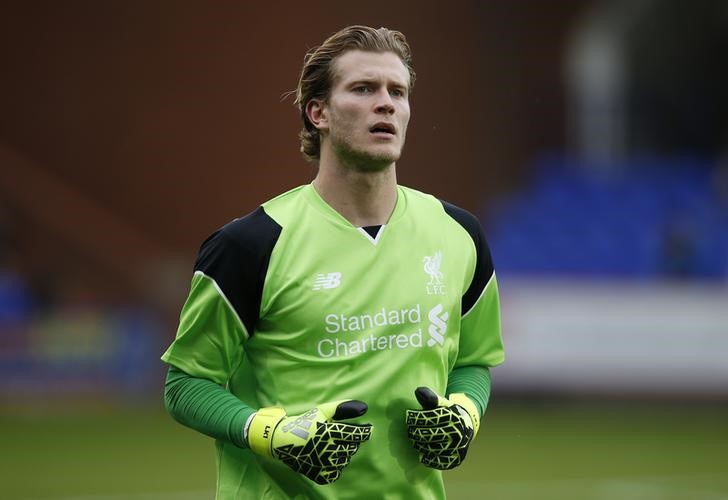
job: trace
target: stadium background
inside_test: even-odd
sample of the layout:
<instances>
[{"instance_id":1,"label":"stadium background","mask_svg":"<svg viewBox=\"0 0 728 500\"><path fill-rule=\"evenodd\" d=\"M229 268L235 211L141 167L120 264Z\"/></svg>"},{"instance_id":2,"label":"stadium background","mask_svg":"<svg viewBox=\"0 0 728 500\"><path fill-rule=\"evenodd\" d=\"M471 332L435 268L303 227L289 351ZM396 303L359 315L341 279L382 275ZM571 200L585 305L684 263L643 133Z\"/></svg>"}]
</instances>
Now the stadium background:
<instances>
[{"instance_id":1,"label":"stadium background","mask_svg":"<svg viewBox=\"0 0 728 500\"><path fill-rule=\"evenodd\" d=\"M446 475L451 498L728 499L725 452L728 441L728 163L728 3L719 0L557 1L409 2L371 4L203 1L7 2L0 16L0 415L0 497L12 499L212 499L214 474L212 442L174 423L160 408L163 368L157 358L172 338L199 242L214 229L283 190L309 181L315 172L298 155L299 119L286 92L294 89L304 52L341 26L357 23L401 29L412 44L418 76L407 148L398 168L400 182L441 196L480 215L489 238L502 290L507 363L494 371L494 396L482 432L463 467Z\"/></svg>"}]
</instances>

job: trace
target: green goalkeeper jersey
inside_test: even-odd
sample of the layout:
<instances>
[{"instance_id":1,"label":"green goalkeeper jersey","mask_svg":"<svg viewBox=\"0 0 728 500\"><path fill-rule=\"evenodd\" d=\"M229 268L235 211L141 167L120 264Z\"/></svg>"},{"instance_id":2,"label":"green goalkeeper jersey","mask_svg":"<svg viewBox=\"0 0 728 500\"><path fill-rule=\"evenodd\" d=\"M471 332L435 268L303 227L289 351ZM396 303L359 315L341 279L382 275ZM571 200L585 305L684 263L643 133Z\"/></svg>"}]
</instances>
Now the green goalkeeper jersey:
<instances>
[{"instance_id":1,"label":"green goalkeeper jersey","mask_svg":"<svg viewBox=\"0 0 728 500\"><path fill-rule=\"evenodd\" d=\"M423 385L445 394L449 372L463 366L491 367L503 361L498 290L490 254L476 218L461 209L418 191L399 186L396 207L387 224L373 236L364 229L355 227L322 200L311 184L291 190L269 201L250 214L227 224L203 243L195 267L190 293L182 311L176 338L162 358L192 376L216 381L250 407L282 406L290 416L302 413L319 403L351 398L366 401L370 410L356 421L374 424L371 440L363 444L337 482L320 486L280 462L256 455L225 440L217 440L217 499L352 498L420 499L445 497L441 472L422 465L406 434L405 410L419 407L413 391Z\"/></svg>"}]
</instances>

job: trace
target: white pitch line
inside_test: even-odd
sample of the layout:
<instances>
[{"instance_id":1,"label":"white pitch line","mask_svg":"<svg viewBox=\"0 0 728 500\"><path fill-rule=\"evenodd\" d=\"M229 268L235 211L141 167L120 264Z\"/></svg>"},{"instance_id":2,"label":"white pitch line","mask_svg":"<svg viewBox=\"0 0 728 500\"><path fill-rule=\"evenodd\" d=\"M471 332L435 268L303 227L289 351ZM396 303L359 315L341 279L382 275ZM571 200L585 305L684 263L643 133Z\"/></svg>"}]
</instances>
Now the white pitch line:
<instances>
[{"instance_id":1,"label":"white pitch line","mask_svg":"<svg viewBox=\"0 0 728 500\"><path fill-rule=\"evenodd\" d=\"M118 494L84 495L77 496L49 497L44 498L44 500L212 500L215 496L214 491L206 490L198 491L186 491L170 493L165 493L161 492L157 493ZM42 500L38 498L33 500Z\"/></svg>"}]
</instances>

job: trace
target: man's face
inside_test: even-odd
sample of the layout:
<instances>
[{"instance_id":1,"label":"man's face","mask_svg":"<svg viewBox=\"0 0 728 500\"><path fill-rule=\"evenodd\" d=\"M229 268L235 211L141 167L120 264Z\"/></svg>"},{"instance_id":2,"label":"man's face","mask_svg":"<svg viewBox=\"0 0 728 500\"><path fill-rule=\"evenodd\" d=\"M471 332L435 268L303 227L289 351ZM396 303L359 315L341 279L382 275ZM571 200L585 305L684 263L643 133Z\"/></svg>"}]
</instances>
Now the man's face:
<instances>
[{"instance_id":1,"label":"man's face","mask_svg":"<svg viewBox=\"0 0 728 500\"><path fill-rule=\"evenodd\" d=\"M334 62L334 79L329 98L322 104L324 120L320 129L322 134L322 148L327 148L345 164L359 170L374 171L384 169L398 160L404 145L410 110L408 97L409 73L398 56L390 52L377 53L353 50L340 55Z\"/></svg>"}]
</instances>

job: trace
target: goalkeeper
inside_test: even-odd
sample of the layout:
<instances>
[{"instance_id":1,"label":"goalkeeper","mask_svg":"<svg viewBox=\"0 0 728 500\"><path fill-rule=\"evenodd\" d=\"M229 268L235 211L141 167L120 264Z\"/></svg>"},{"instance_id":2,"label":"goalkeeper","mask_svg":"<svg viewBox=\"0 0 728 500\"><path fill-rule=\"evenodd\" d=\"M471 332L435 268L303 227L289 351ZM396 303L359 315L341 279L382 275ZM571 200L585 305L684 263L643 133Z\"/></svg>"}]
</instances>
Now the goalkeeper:
<instances>
[{"instance_id":1,"label":"goalkeeper","mask_svg":"<svg viewBox=\"0 0 728 500\"><path fill-rule=\"evenodd\" d=\"M169 365L165 388L165 404L175 420L216 439L217 499L275 499L444 498L443 471L461 465L478 430L490 396L490 368L503 361L498 288L489 251L477 219L463 209L397 183L395 166L403 147L410 116L409 96L415 82L409 46L401 32L353 25L338 32L306 55L295 98L302 118L301 152L319 168L313 183L286 192L218 230L202 244L175 339L161 358Z\"/></svg>"}]
</instances>

